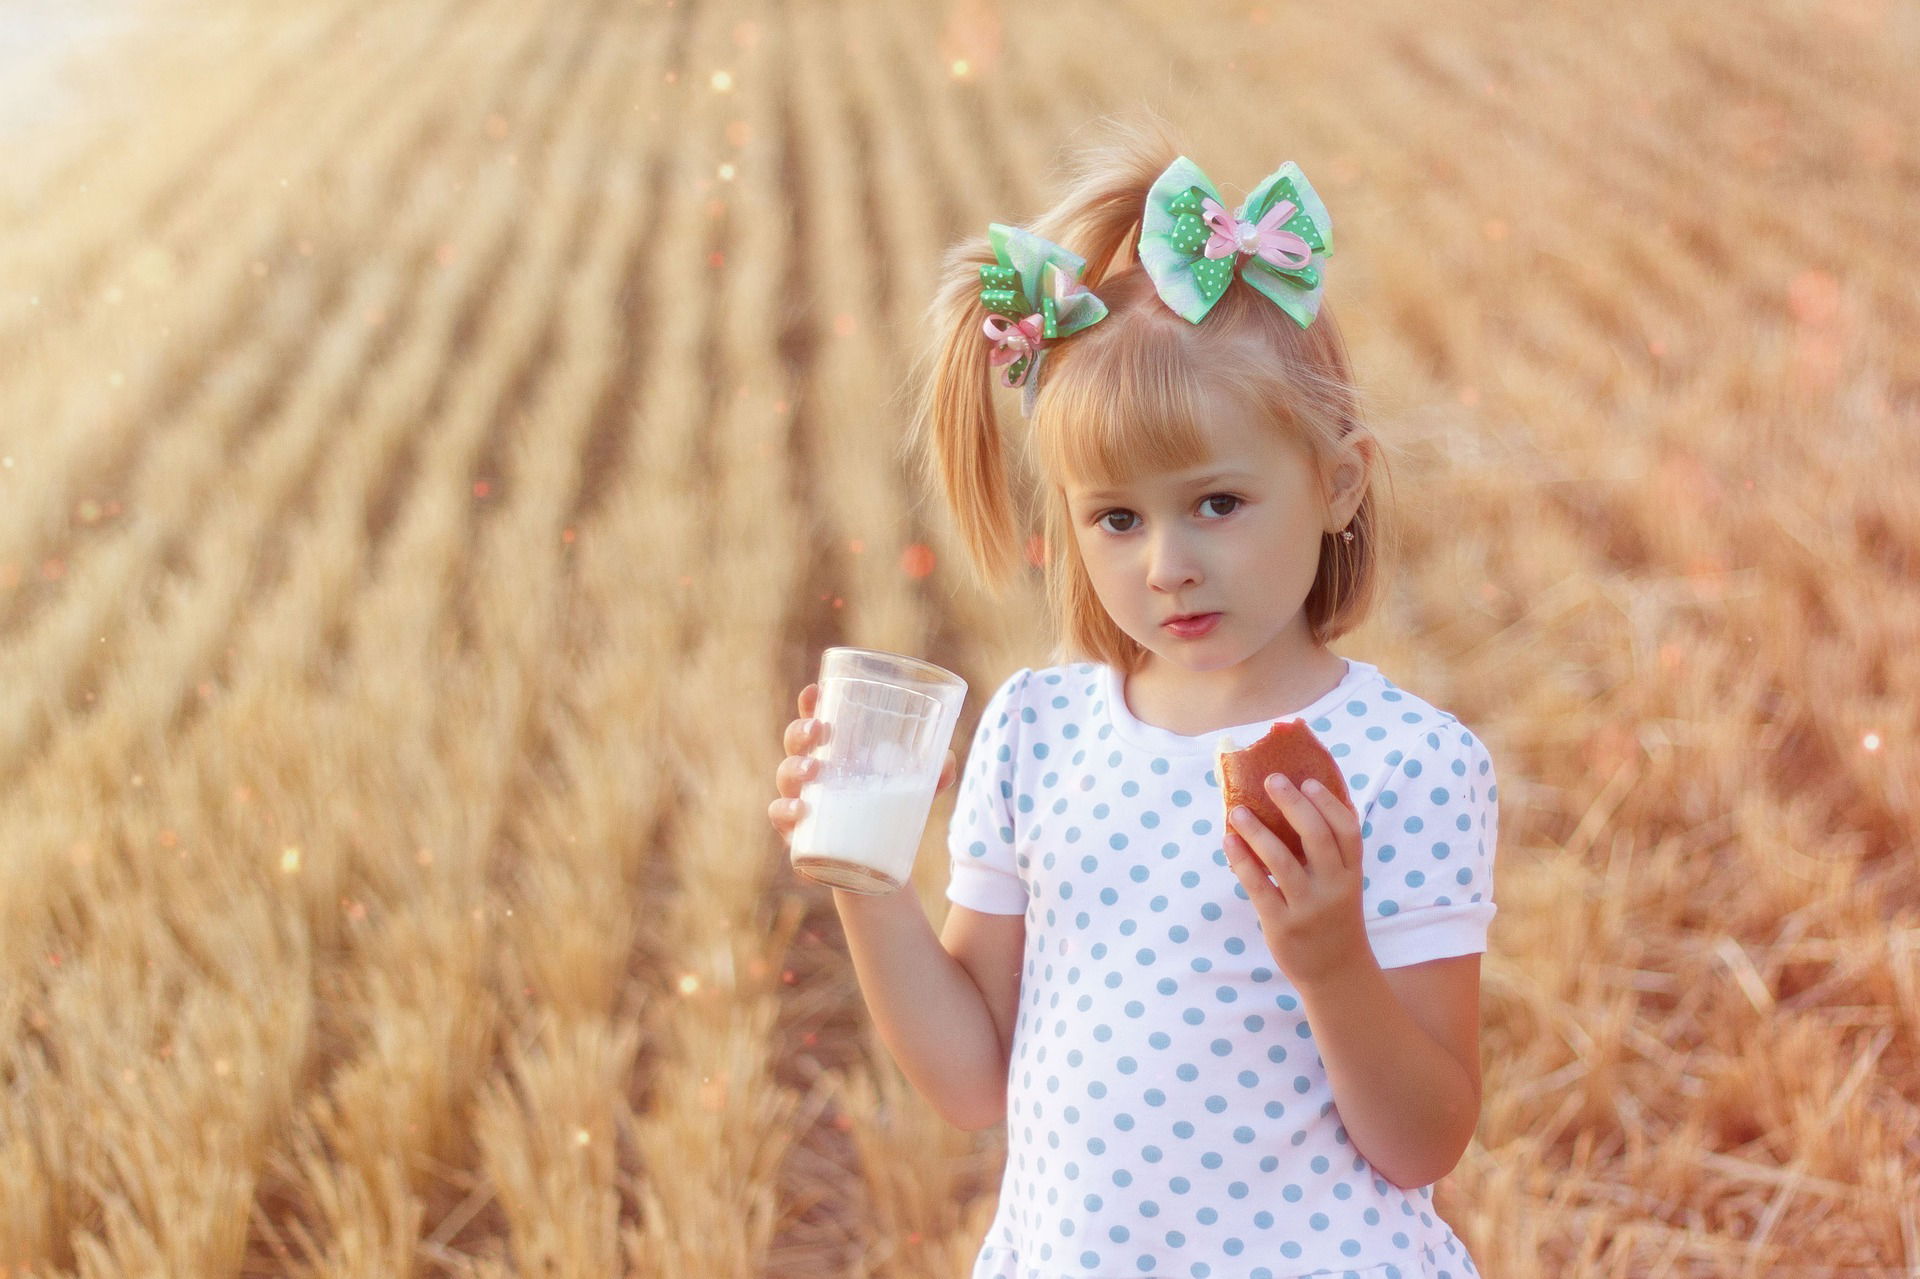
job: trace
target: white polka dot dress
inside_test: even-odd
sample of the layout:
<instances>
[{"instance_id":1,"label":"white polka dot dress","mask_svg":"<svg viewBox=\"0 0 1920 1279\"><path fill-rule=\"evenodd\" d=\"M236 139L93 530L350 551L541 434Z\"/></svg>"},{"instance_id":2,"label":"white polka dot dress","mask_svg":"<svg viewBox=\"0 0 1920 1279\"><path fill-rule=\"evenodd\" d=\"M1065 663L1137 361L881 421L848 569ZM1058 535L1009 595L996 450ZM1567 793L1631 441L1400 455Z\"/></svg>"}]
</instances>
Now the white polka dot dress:
<instances>
[{"instance_id":1,"label":"white polka dot dress","mask_svg":"<svg viewBox=\"0 0 1920 1279\"><path fill-rule=\"evenodd\" d=\"M1222 800L1212 763L1216 733L1187 737L1133 718L1116 668L1090 662L1016 671L988 699L967 757L949 830L950 900L978 911L1026 916L1025 956L1008 1082L1007 1157L997 1210L975 1264L972 1279L1290 1279L1307 1274L1389 1279L1468 1279L1479 1274L1464 1245L1433 1209L1431 1187L1403 1190L1382 1177L1348 1140L1298 995L1265 947L1253 907L1226 862L1221 842ZM1394 686L1373 665L1349 659L1342 683L1293 717L1304 718L1341 767L1363 827L1365 924L1378 962L1388 968L1484 950L1491 917L1498 792L1489 752L1457 718ZM1270 726L1265 720L1222 730L1246 745Z\"/></svg>"}]
</instances>

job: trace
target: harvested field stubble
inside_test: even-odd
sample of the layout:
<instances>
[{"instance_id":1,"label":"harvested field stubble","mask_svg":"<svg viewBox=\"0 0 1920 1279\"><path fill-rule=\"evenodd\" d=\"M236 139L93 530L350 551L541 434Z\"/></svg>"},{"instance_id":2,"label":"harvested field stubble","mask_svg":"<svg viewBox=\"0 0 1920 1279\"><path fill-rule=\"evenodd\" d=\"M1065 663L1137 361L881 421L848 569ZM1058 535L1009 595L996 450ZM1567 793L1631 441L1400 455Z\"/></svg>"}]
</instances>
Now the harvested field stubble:
<instances>
[{"instance_id":1,"label":"harvested field stubble","mask_svg":"<svg viewBox=\"0 0 1920 1279\"><path fill-rule=\"evenodd\" d=\"M1049 652L1038 576L1001 604L971 587L953 530L898 457L901 381L944 244L1045 207L1058 148L1092 115L1146 101L1174 119L1234 197L1286 157L1312 173L1340 228L1330 280L1411 535L1385 609L1342 646L1473 725L1501 769L1500 909L1483 964L1485 1101L1475 1142L1435 1197L1489 1277L1920 1275L1920 665L1920 349L1912 209L1920 193L1920 16L1885 0L1776 0L1738 13L1675 5L1365 3L1311 23L1278 5L696 3L163 0L67 70L81 90L64 114L0 126L0 1026L0 1275L963 1276L994 1211L1002 1138L951 1129L906 1083L868 1023L827 890L793 877L762 814L795 694L834 642L920 652L973 682L956 741L969 741L985 688ZM936 804L912 887L937 925L944 912L946 794Z\"/></svg>"}]
</instances>

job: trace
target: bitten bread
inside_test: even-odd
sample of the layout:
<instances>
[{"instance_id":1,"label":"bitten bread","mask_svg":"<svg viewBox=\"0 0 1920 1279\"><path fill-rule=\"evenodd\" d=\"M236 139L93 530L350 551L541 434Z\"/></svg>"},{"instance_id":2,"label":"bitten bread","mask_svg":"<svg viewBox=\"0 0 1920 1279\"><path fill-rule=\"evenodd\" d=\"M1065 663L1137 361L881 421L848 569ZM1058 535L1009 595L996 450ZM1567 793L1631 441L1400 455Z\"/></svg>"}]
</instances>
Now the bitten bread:
<instances>
[{"instance_id":1,"label":"bitten bread","mask_svg":"<svg viewBox=\"0 0 1920 1279\"><path fill-rule=\"evenodd\" d=\"M1244 749L1236 749L1230 736L1222 733L1216 745L1216 772L1224 797L1224 813L1230 813L1235 806L1244 805L1277 834L1292 852L1304 862L1306 853L1297 834L1267 790L1264 778L1273 773L1283 773L1298 789L1308 778L1316 779L1343 803L1352 806L1340 768L1303 720L1276 721L1262 738Z\"/></svg>"}]
</instances>

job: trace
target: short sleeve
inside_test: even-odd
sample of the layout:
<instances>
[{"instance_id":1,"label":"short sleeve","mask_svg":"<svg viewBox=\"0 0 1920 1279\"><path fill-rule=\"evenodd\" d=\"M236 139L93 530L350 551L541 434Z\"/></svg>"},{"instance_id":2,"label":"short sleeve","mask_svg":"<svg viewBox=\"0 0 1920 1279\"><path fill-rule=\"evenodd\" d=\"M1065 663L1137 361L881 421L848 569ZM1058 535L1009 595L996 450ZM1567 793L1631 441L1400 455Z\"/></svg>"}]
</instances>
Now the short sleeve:
<instances>
[{"instance_id":1,"label":"short sleeve","mask_svg":"<svg viewBox=\"0 0 1920 1279\"><path fill-rule=\"evenodd\" d=\"M1015 859L1015 762L1019 756L1019 735L1024 722L1023 696L1031 671L1025 667L1008 678L991 697L981 713L963 770L948 831L950 879L946 895L950 901L977 911L995 914L1023 914L1028 904L1027 886L1018 874Z\"/></svg>"},{"instance_id":2,"label":"short sleeve","mask_svg":"<svg viewBox=\"0 0 1920 1279\"><path fill-rule=\"evenodd\" d=\"M1497 908L1493 900L1493 869L1498 833L1497 784L1490 754L1478 738L1455 719L1419 735L1379 793L1363 824L1364 914L1370 942L1380 967L1393 968L1430 960L1485 951L1489 927Z\"/></svg>"}]
</instances>

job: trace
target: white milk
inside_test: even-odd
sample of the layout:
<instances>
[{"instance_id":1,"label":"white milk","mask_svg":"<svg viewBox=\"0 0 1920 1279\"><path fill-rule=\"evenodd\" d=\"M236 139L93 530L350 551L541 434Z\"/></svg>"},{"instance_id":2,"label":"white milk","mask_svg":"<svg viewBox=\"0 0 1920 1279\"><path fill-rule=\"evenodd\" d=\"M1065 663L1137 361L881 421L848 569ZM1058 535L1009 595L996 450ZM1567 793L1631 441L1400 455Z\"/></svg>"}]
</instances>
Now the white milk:
<instances>
[{"instance_id":1,"label":"white milk","mask_svg":"<svg viewBox=\"0 0 1920 1279\"><path fill-rule=\"evenodd\" d=\"M794 867L817 881L855 891L871 893L891 891L908 881L935 794L937 777L883 776L806 783L799 794L805 811L791 834L791 861Z\"/></svg>"}]
</instances>

